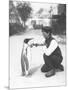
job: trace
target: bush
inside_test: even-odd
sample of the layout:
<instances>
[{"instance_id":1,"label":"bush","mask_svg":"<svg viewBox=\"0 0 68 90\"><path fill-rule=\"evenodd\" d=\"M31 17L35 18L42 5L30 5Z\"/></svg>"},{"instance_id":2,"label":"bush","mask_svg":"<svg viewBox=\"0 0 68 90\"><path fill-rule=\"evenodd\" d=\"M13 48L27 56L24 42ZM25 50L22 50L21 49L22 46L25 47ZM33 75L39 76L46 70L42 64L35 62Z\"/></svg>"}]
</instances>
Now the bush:
<instances>
[{"instance_id":1,"label":"bush","mask_svg":"<svg viewBox=\"0 0 68 90\"><path fill-rule=\"evenodd\" d=\"M38 25L34 24L33 27L35 29L41 29L42 27L42 25Z\"/></svg>"},{"instance_id":2,"label":"bush","mask_svg":"<svg viewBox=\"0 0 68 90\"><path fill-rule=\"evenodd\" d=\"M25 30L25 29L21 24L13 23L9 23L9 36L14 35Z\"/></svg>"},{"instance_id":3,"label":"bush","mask_svg":"<svg viewBox=\"0 0 68 90\"><path fill-rule=\"evenodd\" d=\"M56 21L52 21L53 33L56 34L66 34L66 16L62 14L63 15L57 16Z\"/></svg>"}]
</instances>

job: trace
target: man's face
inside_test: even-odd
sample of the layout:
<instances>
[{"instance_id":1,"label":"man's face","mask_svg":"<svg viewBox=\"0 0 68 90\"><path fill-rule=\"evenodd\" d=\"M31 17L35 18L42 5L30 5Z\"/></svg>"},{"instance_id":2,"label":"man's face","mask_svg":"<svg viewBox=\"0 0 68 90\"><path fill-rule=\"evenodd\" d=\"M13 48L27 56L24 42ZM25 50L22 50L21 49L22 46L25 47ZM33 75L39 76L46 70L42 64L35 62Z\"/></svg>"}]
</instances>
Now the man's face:
<instances>
[{"instance_id":1,"label":"man's face","mask_svg":"<svg viewBox=\"0 0 68 90\"><path fill-rule=\"evenodd\" d=\"M50 37L49 36L49 33L47 33L43 31L42 32L43 36L46 38Z\"/></svg>"}]
</instances>

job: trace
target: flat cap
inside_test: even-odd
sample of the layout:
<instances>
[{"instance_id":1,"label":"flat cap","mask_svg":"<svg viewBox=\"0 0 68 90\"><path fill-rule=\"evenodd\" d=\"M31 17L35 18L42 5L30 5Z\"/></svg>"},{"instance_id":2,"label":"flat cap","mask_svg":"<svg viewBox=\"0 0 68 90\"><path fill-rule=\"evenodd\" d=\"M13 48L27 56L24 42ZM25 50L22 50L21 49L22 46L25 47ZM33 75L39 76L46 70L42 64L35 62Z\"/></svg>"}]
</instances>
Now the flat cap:
<instances>
[{"instance_id":1,"label":"flat cap","mask_svg":"<svg viewBox=\"0 0 68 90\"><path fill-rule=\"evenodd\" d=\"M52 33L52 27L47 26L43 26L42 29L42 31L48 33Z\"/></svg>"}]
</instances>

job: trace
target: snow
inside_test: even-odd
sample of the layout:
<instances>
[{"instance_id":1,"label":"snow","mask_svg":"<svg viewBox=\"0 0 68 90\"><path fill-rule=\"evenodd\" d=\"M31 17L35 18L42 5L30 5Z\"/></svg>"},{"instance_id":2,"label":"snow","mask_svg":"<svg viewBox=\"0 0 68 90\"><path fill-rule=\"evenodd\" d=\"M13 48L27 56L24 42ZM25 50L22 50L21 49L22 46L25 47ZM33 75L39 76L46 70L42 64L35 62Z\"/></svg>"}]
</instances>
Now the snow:
<instances>
[{"instance_id":1,"label":"snow","mask_svg":"<svg viewBox=\"0 0 68 90\"><path fill-rule=\"evenodd\" d=\"M39 47L34 47L30 49L29 47L29 50L30 54L29 52L30 57L29 59L30 69L29 67L30 71L30 75L27 77L23 76L25 77L21 76L21 54L23 46L23 42L24 38L29 37L37 37L42 34L38 33L40 34L36 34L39 32L35 31L36 32L32 31L26 34L15 36L10 37L10 88L18 88L16 89L20 88L24 88L35 87L39 87L54 86L61 86L67 84L65 83L66 81L66 53L65 49L66 51L66 46L65 44L61 44L59 45L61 49L63 57L64 58L62 63L65 69L63 72L56 72L56 75L52 76L53 77L47 78L45 77L45 73L42 73L40 70L42 66L44 63L43 57L43 53L39 45Z\"/></svg>"}]
</instances>

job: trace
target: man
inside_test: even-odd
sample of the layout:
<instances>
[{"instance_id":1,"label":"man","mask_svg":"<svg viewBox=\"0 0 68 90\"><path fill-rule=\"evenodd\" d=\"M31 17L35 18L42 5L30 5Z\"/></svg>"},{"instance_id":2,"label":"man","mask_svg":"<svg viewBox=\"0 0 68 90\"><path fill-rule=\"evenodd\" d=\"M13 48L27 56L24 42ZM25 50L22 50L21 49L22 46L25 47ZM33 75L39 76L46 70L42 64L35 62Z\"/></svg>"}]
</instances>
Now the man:
<instances>
[{"instance_id":1,"label":"man","mask_svg":"<svg viewBox=\"0 0 68 90\"><path fill-rule=\"evenodd\" d=\"M43 27L42 29L42 33L45 39L45 42L43 48L45 49L43 50L44 52L43 56L45 64L42 66L41 71L44 72L48 72L44 75L47 77L49 77L55 75L55 70L57 69L61 69L59 70L64 71L64 68L62 64L61 66L61 63L63 59L62 54L57 42L52 36L52 28L50 27Z\"/></svg>"},{"instance_id":2,"label":"man","mask_svg":"<svg viewBox=\"0 0 68 90\"><path fill-rule=\"evenodd\" d=\"M55 75L56 69L61 69L59 70L64 71L64 68L62 64L61 64L63 59L61 51L57 42L52 36L52 28L47 26L46 27L42 27L42 32L43 36L45 39L44 44L42 41L42 43L35 40L32 41L28 43L31 47L33 45L38 46L42 46L43 48L42 49L44 54L43 55L44 63L46 63L42 66L41 70L42 72L46 72L45 76L48 77Z\"/></svg>"}]
</instances>

